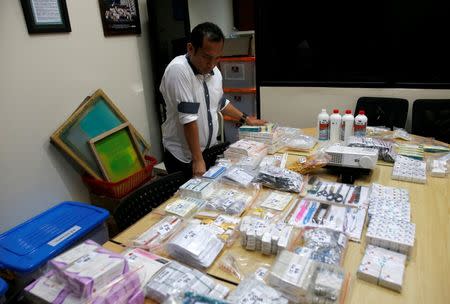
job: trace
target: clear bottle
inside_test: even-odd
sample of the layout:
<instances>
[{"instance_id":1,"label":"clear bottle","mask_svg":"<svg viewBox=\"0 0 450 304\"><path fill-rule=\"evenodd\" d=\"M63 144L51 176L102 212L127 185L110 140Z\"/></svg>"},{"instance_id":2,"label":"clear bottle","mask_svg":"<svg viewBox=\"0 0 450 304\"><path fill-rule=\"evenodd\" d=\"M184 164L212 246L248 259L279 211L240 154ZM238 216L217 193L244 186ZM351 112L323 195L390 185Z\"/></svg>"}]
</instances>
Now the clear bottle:
<instances>
[{"instance_id":1,"label":"clear bottle","mask_svg":"<svg viewBox=\"0 0 450 304\"><path fill-rule=\"evenodd\" d=\"M338 142L340 139L340 135L341 121L342 119L338 109L333 109L333 113L330 116L330 141L334 142Z\"/></svg>"},{"instance_id":2,"label":"clear bottle","mask_svg":"<svg viewBox=\"0 0 450 304\"><path fill-rule=\"evenodd\" d=\"M354 117L351 110L347 109L342 117L341 130L340 137L341 135L341 140L347 143L349 136L353 136L354 118Z\"/></svg>"},{"instance_id":3,"label":"clear bottle","mask_svg":"<svg viewBox=\"0 0 450 304\"><path fill-rule=\"evenodd\" d=\"M354 126L354 135L358 137L362 137L366 136L366 130L368 119L366 115L364 110L360 110L358 115L355 117Z\"/></svg>"},{"instance_id":4,"label":"clear bottle","mask_svg":"<svg viewBox=\"0 0 450 304\"><path fill-rule=\"evenodd\" d=\"M321 141L325 141L329 140L329 136L330 128L329 130L330 124L330 119L329 115L326 111L326 109L322 109L322 110L318 115L317 124L318 140Z\"/></svg>"}]
</instances>

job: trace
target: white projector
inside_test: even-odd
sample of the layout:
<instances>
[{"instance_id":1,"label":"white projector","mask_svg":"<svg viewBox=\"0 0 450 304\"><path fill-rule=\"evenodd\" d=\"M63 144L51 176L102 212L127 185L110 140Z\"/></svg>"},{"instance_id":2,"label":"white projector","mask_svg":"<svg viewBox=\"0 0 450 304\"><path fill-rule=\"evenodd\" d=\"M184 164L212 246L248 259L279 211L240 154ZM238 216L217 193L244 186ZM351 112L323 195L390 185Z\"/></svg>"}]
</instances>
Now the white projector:
<instances>
[{"instance_id":1,"label":"white projector","mask_svg":"<svg viewBox=\"0 0 450 304\"><path fill-rule=\"evenodd\" d=\"M337 145L333 145L326 150L326 153L330 155L331 159L328 163L328 165L335 166L347 167L367 169L373 169L376 165L378 158L378 151L377 149L357 147L350 147Z\"/></svg>"}]
</instances>

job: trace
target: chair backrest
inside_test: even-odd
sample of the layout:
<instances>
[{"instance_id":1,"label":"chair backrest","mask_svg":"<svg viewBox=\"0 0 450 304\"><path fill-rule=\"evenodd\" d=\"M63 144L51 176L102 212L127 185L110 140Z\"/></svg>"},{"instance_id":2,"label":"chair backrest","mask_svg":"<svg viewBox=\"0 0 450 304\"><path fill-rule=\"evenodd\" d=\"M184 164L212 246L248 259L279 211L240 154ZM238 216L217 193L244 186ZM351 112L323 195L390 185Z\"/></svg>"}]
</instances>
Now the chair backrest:
<instances>
[{"instance_id":1,"label":"chair backrest","mask_svg":"<svg viewBox=\"0 0 450 304\"><path fill-rule=\"evenodd\" d=\"M203 157L207 168L214 165L216 161L218 155L219 155L223 154L225 150L229 147L230 143L229 142L225 142L223 143L219 143L213 146L208 149L205 149L203 153Z\"/></svg>"},{"instance_id":2,"label":"chair backrest","mask_svg":"<svg viewBox=\"0 0 450 304\"><path fill-rule=\"evenodd\" d=\"M359 110L364 110L368 119L368 126L384 126L389 127L392 131L393 127L401 128L405 128L408 111L409 102L405 99L397 98L373 97L360 97L357 102L355 112L355 116L358 114Z\"/></svg>"},{"instance_id":3,"label":"chair backrest","mask_svg":"<svg viewBox=\"0 0 450 304\"><path fill-rule=\"evenodd\" d=\"M171 197L186 180L185 175L181 172L176 172L164 176L153 181L134 192L124 199L118 206L114 212L114 216L119 232L125 229L147 214L162 203Z\"/></svg>"},{"instance_id":4,"label":"chair backrest","mask_svg":"<svg viewBox=\"0 0 450 304\"><path fill-rule=\"evenodd\" d=\"M450 143L450 99L419 99L414 101L412 112L412 133L418 135L430 137L433 137L438 140Z\"/></svg>"}]
</instances>

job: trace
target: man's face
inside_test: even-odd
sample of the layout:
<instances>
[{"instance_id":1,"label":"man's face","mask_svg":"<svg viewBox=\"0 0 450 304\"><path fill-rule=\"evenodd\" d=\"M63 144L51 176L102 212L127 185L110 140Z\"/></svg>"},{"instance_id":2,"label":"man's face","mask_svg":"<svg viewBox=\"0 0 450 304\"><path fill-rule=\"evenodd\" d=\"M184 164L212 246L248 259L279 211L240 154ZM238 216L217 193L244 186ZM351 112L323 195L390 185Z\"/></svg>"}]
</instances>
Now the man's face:
<instances>
[{"instance_id":1,"label":"man's face","mask_svg":"<svg viewBox=\"0 0 450 304\"><path fill-rule=\"evenodd\" d=\"M188 43L188 52L191 61L194 66L198 69L201 74L207 74L211 72L216 65L218 61L222 54L224 41L214 42L210 41L206 38L203 38L203 44L201 48L195 49L191 43Z\"/></svg>"}]
</instances>

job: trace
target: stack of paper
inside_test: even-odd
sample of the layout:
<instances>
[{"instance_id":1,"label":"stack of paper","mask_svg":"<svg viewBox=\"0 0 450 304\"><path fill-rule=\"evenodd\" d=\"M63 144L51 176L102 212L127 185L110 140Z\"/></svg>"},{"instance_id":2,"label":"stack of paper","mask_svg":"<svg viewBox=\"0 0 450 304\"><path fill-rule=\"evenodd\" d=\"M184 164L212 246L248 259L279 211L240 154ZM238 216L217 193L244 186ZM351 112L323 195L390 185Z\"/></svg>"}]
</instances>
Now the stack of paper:
<instances>
[{"instance_id":1,"label":"stack of paper","mask_svg":"<svg viewBox=\"0 0 450 304\"><path fill-rule=\"evenodd\" d=\"M224 189L219 190L210 197L205 205L205 209L209 210L220 211L230 215L235 215L239 216L245 211L253 197L245 193L236 189Z\"/></svg>"},{"instance_id":2,"label":"stack of paper","mask_svg":"<svg viewBox=\"0 0 450 304\"><path fill-rule=\"evenodd\" d=\"M279 292L267 285L261 280L254 278L248 278L242 281L234 291L232 291L227 299L230 303L267 304L288 304L288 300Z\"/></svg>"},{"instance_id":3,"label":"stack of paper","mask_svg":"<svg viewBox=\"0 0 450 304\"><path fill-rule=\"evenodd\" d=\"M181 225L183 221L182 219L172 215L167 215L169 216L164 217L157 223L151 227L146 231L140 235L133 241L133 245L139 247L143 247L147 249L152 249L161 246L163 242L171 236Z\"/></svg>"},{"instance_id":4,"label":"stack of paper","mask_svg":"<svg viewBox=\"0 0 450 304\"><path fill-rule=\"evenodd\" d=\"M224 152L224 156L229 159L236 160L236 161L245 156L258 156L262 155L263 156L267 155L267 146L263 143L251 140L247 140L243 139L236 142L230 145L228 149Z\"/></svg>"},{"instance_id":5,"label":"stack of paper","mask_svg":"<svg viewBox=\"0 0 450 304\"><path fill-rule=\"evenodd\" d=\"M223 285L217 283L210 277L197 270L195 270L173 261L167 265L162 269L150 280L146 286L146 296L160 303L164 303L170 296L175 296L181 292L192 291L201 294L220 299L225 297L228 293L229 289Z\"/></svg>"},{"instance_id":6,"label":"stack of paper","mask_svg":"<svg viewBox=\"0 0 450 304\"><path fill-rule=\"evenodd\" d=\"M281 138L276 125L272 123L269 123L263 126L243 126L239 128L239 139L243 139L255 141L263 143L267 145L268 153L273 154L275 153L283 147L282 143Z\"/></svg>"},{"instance_id":7,"label":"stack of paper","mask_svg":"<svg viewBox=\"0 0 450 304\"><path fill-rule=\"evenodd\" d=\"M193 197L193 198L204 199L208 197L214 192L214 186L213 182L209 180L205 180L198 178L193 178L188 181L182 185L179 189L182 196Z\"/></svg>"},{"instance_id":8,"label":"stack of paper","mask_svg":"<svg viewBox=\"0 0 450 304\"><path fill-rule=\"evenodd\" d=\"M179 261L183 262L194 267L203 268L209 267L214 261L222 249L224 244L214 233L206 229L202 225L196 224L190 224L175 236L173 238L167 245L167 249L170 255Z\"/></svg>"}]
</instances>

